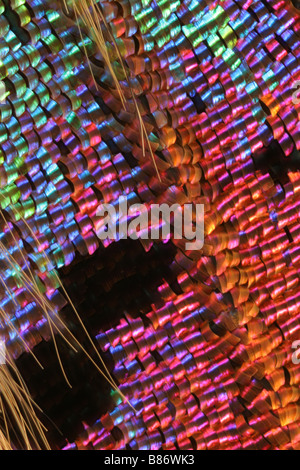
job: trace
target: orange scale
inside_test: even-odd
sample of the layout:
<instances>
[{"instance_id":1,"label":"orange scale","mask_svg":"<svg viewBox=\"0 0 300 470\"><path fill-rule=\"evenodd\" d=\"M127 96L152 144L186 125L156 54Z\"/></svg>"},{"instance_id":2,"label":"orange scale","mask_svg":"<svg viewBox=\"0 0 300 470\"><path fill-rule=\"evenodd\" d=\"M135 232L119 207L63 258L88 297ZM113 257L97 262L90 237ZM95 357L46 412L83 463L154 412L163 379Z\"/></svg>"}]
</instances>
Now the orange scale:
<instances>
[{"instance_id":1,"label":"orange scale","mask_svg":"<svg viewBox=\"0 0 300 470\"><path fill-rule=\"evenodd\" d=\"M297 291L295 292L294 290L294 292L290 294L289 292L285 294L286 299L286 303L288 310L289 315L294 316L292 315L296 315L299 311L299 307L300 303L299 295Z\"/></svg>"},{"instance_id":2,"label":"orange scale","mask_svg":"<svg viewBox=\"0 0 300 470\"><path fill-rule=\"evenodd\" d=\"M291 247L293 248L289 250L289 254L293 265L296 266L300 263L300 247L299 249L296 245L295 247Z\"/></svg>"},{"instance_id":3,"label":"orange scale","mask_svg":"<svg viewBox=\"0 0 300 470\"><path fill-rule=\"evenodd\" d=\"M206 443L207 450L216 450L220 449L220 443L217 434L212 431L214 430L208 431L210 432L205 433L204 439L205 445Z\"/></svg>"},{"instance_id":4,"label":"orange scale","mask_svg":"<svg viewBox=\"0 0 300 470\"><path fill-rule=\"evenodd\" d=\"M286 282L286 286L287 290L293 289L297 287L299 283L299 276L300 272L294 268L292 267L291 269L290 267L286 273L284 273L284 277Z\"/></svg>"},{"instance_id":5,"label":"orange scale","mask_svg":"<svg viewBox=\"0 0 300 470\"><path fill-rule=\"evenodd\" d=\"M279 344L283 344L282 332L280 330L277 325L274 325L270 328L269 329L270 336L272 343L273 349L276 348L277 348L281 345ZM272 360L273 362L273 358L272 356Z\"/></svg>"},{"instance_id":6,"label":"orange scale","mask_svg":"<svg viewBox=\"0 0 300 470\"><path fill-rule=\"evenodd\" d=\"M296 336L299 334L300 327L300 323L296 316L295 317L288 320L282 329L283 331L284 337L288 340L295 340L299 337Z\"/></svg>"},{"instance_id":7,"label":"orange scale","mask_svg":"<svg viewBox=\"0 0 300 470\"><path fill-rule=\"evenodd\" d=\"M299 400L300 394L299 389L300 388L292 386L294 387L285 387L278 392L278 395L280 399L280 403L281 403L279 407L286 407L289 403L296 402Z\"/></svg>"},{"instance_id":8,"label":"orange scale","mask_svg":"<svg viewBox=\"0 0 300 470\"><path fill-rule=\"evenodd\" d=\"M139 356L139 359L143 366L146 374L151 374L151 372L155 369L156 365L155 361L153 357L150 353L147 353L144 357Z\"/></svg>"},{"instance_id":9,"label":"orange scale","mask_svg":"<svg viewBox=\"0 0 300 470\"><path fill-rule=\"evenodd\" d=\"M293 207L286 207L277 213L278 215L278 228L282 228L287 225L298 222L298 213L297 208Z\"/></svg>"},{"instance_id":10,"label":"orange scale","mask_svg":"<svg viewBox=\"0 0 300 470\"><path fill-rule=\"evenodd\" d=\"M269 259L265 259L263 260L266 270L267 277L269 277L275 274L276 274L277 267L276 262L273 257ZM283 267L285 264L283 260L283 262Z\"/></svg>"},{"instance_id":11,"label":"orange scale","mask_svg":"<svg viewBox=\"0 0 300 470\"><path fill-rule=\"evenodd\" d=\"M280 421L280 425L282 426L286 426L300 419L300 406L295 404L290 404L283 408L277 410L277 411Z\"/></svg>"},{"instance_id":12,"label":"orange scale","mask_svg":"<svg viewBox=\"0 0 300 470\"><path fill-rule=\"evenodd\" d=\"M143 337L138 337L140 338L136 338L135 341L137 345L139 352L139 356L140 354L143 356L149 352L150 350L149 346L146 341Z\"/></svg>"},{"instance_id":13,"label":"orange scale","mask_svg":"<svg viewBox=\"0 0 300 470\"><path fill-rule=\"evenodd\" d=\"M143 74L145 71L145 66L146 68L145 62L145 58L136 55L132 55L129 57L127 57L126 61L130 70L134 73L135 76L139 76Z\"/></svg>"},{"instance_id":14,"label":"orange scale","mask_svg":"<svg viewBox=\"0 0 300 470\"><path fill-rule=\"evenodd\" d=\"M218 412L220 426L225 427L226 425L230 425L234 420L234 416L233 413L228 404L224 404L221 409L217 409L217 413Z\"/></svg>"},{"instance_id":15,"label":"orange scale","mask_svg":"<svg viewBox=\"0 0 300 470\"><path fill-rule=\"evenodd\" d=\"M174 358L169 367L171 372L173 376L175 381L177 381L181 379L185 376L186 372L186 371L183 366L179 361L177 358Z\"/></svg>"},{"instance_id":16,"label":"orange scale","mask_svg":"<svg viewBox=\"0 0 300 470\"><path fill-rule=\"evenodd\" d=\"M286 235L286 234L285 230L279 230L277 234L269 238L269 245L271 250L274 257L278 263L284 262L283 260L282 253L283 253L285 249L287 249L289 245L289 241Z\"/></svg>"},{"instance_id":17,"label":"orange scale","mask_svg":"<svg viewBox=\"0 0 300 470\"><path fill-rule=\"evenodd\" d=\"M283 367L278 369L274 370L271 374L266 376L266 378L270 384L273 389L273 390L277 392L285 383L285 375Z\"/></svg>"}]
</instances>

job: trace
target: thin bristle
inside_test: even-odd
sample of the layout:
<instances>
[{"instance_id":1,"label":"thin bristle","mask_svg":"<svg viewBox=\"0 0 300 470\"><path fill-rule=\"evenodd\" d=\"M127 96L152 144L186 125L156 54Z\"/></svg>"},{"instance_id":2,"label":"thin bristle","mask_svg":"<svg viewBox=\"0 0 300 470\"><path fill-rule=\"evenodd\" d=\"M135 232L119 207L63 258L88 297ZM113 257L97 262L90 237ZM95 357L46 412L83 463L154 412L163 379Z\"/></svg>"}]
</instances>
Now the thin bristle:
<instances>
[{"instance_id":1,"label":"thin bristle","mask_svg":"<svg viewBox=\"0 0 300 470\"><path fill-rule=\"evenodd\" d=\"M6 364L0 366L0 408L1 414L0 437L0 450L12 450L15 446L14 440L18 442L18 447L25 450L30 450L34 449L39 450L43 449L51 450L44 432L46 430L38 418L34 409L35 404L32 399L24 382L16 368L13 360L7 352L6 357L7 366ZM8 364L14 372L15 378L10 371ZM12 429L13 433L9 433L9 427Z\"/></svg>"},{"instance_id":2,"label":"thin bristle","mask_svg":"<svg viewBox=\"0 0 300 470\"><path fill-rule=\"evenodd\" d=\"M102 56L105 63L108 68L119 95L122 105L126 110L126 99L123 91L122 86L117 77L112 64L106 42L101 28L105 28L112 43L116 51L118 59L122 68L127 84L129 88L131 97L133 101L140 127L142 151L144 157L146 153L145 150L146 143L148 148L156 173L160 182L162 181L155 159L147 131L141 115L137 101L129 79L129 75L125 63L110 27L102 13L100 6L97 0L71 0L76 22L78 27L81 39L91 74L97 88L97 85L83 39L81 28L80 20L87 32L89 32L99 51ZM69 11L66 0L64 0L66 10Z\"/></svg>"},{"instance_id":3,"label":"thin bristle","mask_svg":"<svg viewBox=\"0 0 300 470\"><path fill-rule=\"evenodd\" d=\"M30 274L31 275L27 275L23 268L6 248L4 244L0 240L0 251L10 270L14 271L15 278L30 295L41 309L48 323L55 350L62 373L69 387L72 388L65 372L63 364L61 360L55 336L55 332L59 334L69 347L76 353L77 350L66 337L66 333L76 345L86 356L90 360L100 373L111 386L121 397L124 401L129 402L122 393L112 377L103 360L92 340L81 318L63 285L55 269L53 271L55 278L70 304L81 326L97 356L102 367L99 367L79 341L71 332L67 326L57 314L44 293L40 289L30 268L26 260L25 264ZM47 254L43 249L38 239L25 218L21 215L16 206L11 205L15 218L23 221L37 245L39 249L43 254L47 263L52 264ZM0 308L0 315L7 325L12 328L21 340L26 350L30 350L4 311ZM15 243L24 260L24 255L16 237L14 236L7 220L2 210L1 215L4 222L8 227ZM0 197L5 201L5 197L0 192ZM36 357L32 354L36 361L40 364Z\"/></svg>"}]
</instances>

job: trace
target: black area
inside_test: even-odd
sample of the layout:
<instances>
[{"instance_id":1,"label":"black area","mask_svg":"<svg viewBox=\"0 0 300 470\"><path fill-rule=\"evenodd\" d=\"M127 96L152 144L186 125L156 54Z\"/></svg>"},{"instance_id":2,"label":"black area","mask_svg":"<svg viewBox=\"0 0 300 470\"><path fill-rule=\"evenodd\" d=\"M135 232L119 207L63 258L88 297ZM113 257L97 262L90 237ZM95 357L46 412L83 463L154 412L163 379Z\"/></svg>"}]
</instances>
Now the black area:
<instances>
[{"instance_id":1,"label":"black area","mask_svg":"<svg viewBox=\"0 0 300 470\"><path fill-rule=\"evenodd\" d=\"M198 93L194 93L196 94L194 96L190 95L189 95L191 100L192 100L198 114L200 114L206 110L206 106L205 104Z\"/></svg>"},{"instance_id":2,"label":"black area","mask_svg":"<svg viewBox=\"0 0 300 470\"><path fill-rule=\"evenodd\" d=\"M111 403L111 389L108 383L86 357L83 352L74 353L58 335L56 339L61 357L68 379L73 387L70 389L63 377L56 355L53 342L43 341L33 349L33 353L46 368L42 371L31 356L25 353L16 360L16 364L22 376L26 377L26 382L32 397L44 412L44 414L37 413L48 430L46 435L52 449L59 449L66 445L67 441L72 442L84 431L82 420L90 425L94 423L97 418L106 412ZM74 321L72 329L80 341L98 363L96 356L79 327Z\"/></svg>"},{"instance_id":3,"label":"black area","mask_svg":"<svg viewBox=\"0 0 300 470\"><path fill-rule=\"evenodd\" d=\"M274 11L274 9L270 4L268 0L261 0L262 2L269 12L273 13Z\"/></svg>"},{"instance_id":4,"label":"black area","mask_svg":"<svg viewBox=\"0 0 300 470\"><path fill-rule=\"evenodd\" d=\"M134 156L133 156L131 152L123 152L123 155L126 161L130 167L131 168L135 168L137 165L137 161Z\"/></svg>"},{"instance_id":5,"label":"black area","mask_svg":"<svg viewBox=\"0 0 300 470\"><path fill-rule=\"evenodd\" d=\"M252 158L256 169L264 172L268 172L276 183L284 184L289 181L288 174L286 174L290 171L300 171L300 152L295 149L289 157L285 156L285 155L279 144L277 140L273 140L269 147L260 149L252 155Z\"/></svg>"},{"instance_id":6,"label":"black area","mask_svg":"<svg viewBox=\"0 0 300 470\"><path fill-rule=\"evenodd\" d=\"M62 139L61 139L57 141L56 144L57 145L59 149L61 154L65 156L69 155L70 151L63 141Z\"/></svg>"},{"instance_id":7,"label":"black area","mask_svg":"<svg viewBox=\"0 0 300 470\"><path fill-rule=\"evenodd\" d=\"M164 277L174 289L181 290L169 266L173 262L176 250L172 243L159 243L146 253L139 241L129 239L114 243L105 249L100 247L94 255L84 257L78 254L72 264L59 270L60 278L68 292L92 338L105 329L116 326L125 312L132 317L141 317L146 325L148 320L145 315L151 308L152 303L160 300L156 290ZM106 413L113 404L111 396L112 391L110 386L82 351L75 353L60 336L55 335L62 362L72 389L67 384L60 369L54 346L53 340L43 341L33 348L33 352L45 368L41 370L32 357L25 352L15 362L22 376L26 377L26 383L33 398L45 414L39 416L48 429L47 437L52 449L62 448L69 442L73 442L84 429L82 422L90 425ZM96 354L81 327L70 304L60 310L60 316L68 327L92 357L99 364ZM109 371L113 372L114 364L110 353L100 353ZM154 351L152 355L158 364L161 360L161 356ZM117 440L121 438L119 429L115 429L115 436Z\"/></svg>"},{"instance_id":8,"label":"black area","mask_svg":"<svg viewBox=\"0 0 300 470\"><path fill-rule=\"evenodd\" d=\"M120 153L120 149L112 139L105 139L103 138L104 141L113 155L118 155L116 154Z\"/></svg>"},{"instance_id":9,"label":"black area","mask_svg":"<svg viewBox=\"0 0 300 470\"><path fill-rule=\"evenodd\" d=\"M264 112L267 116L271 115L271 112L267 105L261 100L259 98L259 103ZM266 52L268 52L265 47L264 50Z\"/></svg>"},{"instance_id":10,"label":"black area","mask_svg":"<svg viewBox=\"0 0 300 470\"><path fill-rule=\"evenodd\" d=\"M221 337L225 336L226 332L226 329L222 326L215 324L212 320L211 322L210 320L209 325L211 329L217 336Z\"/></svg>"},{"instance_id":11,"label":"black area","mask_svg":"<svg viewBox=\"0 0 300 470\"><path fill-rule=\"evenodd\" d=\"M105 114L107 115L111 114L111 110L105 103L101 96L97 95L95 95L94 98L96 102L100 107Z\"/></svg>"},{"instance_id":12,"label":"black area","mask_svg":"<svg viewBox=\"0 0 300 470\"><path fill-rule=\"evenodd\" d=\"M290 232L288 227L286 226L285 225L284 229L286 233L288 239L291 244L293 242L293 238Z\"/></svg>"},{"instance_id":13,"label":"black area","mask_svg":"<svg viewBox=\"0 0 300 470\"><path fill-rule=\"evenodd\" d=\"M146 253L140 242L129 239L114 243L106 248L98 249L94 255L86 257L77 255L75 261L69 266L59 269L60 278L76 307L88 326L92 336L98 334L100 330L115 326L126 312L134 318L151 310L151 303L160 300L156 290L163 278L179 292L182 292L169 266L175 257L176 250L172 242L156 244Z\"/></svg>"}]
</instances>

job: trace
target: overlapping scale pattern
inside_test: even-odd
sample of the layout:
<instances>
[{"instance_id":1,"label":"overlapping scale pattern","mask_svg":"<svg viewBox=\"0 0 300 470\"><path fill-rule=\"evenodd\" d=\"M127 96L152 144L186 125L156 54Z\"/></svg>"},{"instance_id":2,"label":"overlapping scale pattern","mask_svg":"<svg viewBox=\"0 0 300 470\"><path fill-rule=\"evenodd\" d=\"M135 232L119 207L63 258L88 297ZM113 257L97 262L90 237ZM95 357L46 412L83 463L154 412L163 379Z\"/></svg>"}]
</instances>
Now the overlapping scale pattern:
<instances>
[{"instance_id":1,"label":"overlapping scale pattern","mask_svg":"<svg viewBox=\"0 0 300 470\"><path fill-rule=\"evenodd\" d=\"M173 240L177 253L169 267L176 282L176 288L162 277L150 310L133 319L125 310L119 324L99 331L96 338L101 350L110 354L114 363L114 375L136 412L116 394L114 407L65 448L126 449L299 449L299 366L292 363L292 342L299 339L299 238L299 172L285 169L296 160L300 149L299 105L293 99L293 86L300 78L300 18L287 0L246 1L234 0L138 0L100 1L102 11L111 28L129 73L130 84L126 83L114 48L107 39L112 61L128 102L125 110L96 46L84 32L81 38L73 18L65 16L60 3L37 0L0 3L0 76L9 94L0 108L1 164L0 168L1 206L11 223L2 225L1 241L27 273L23 252L59 314L66 301L59 291L54 270L70 265L79 254L85 257L103 248L95 233L100 224L95 212L100 203L115 203L124 193L132 202L205 203L205 243L201 252L184 252L184 240ZM1 289L1 301L15 326L31 348L50 335L44 317L34 297L16 281L14 269L3 254L2 278L13 294ZM134 91L162 180L159 182L147 145L145 157L129 84ZM8 345L17 358L24 349L15 333L7 332ZM270 164L260 167L261 154L267 146L273 153ZM85 55L85 47L97 85L93 81ZM145 250L151 250L152 242L142 240ZM273 170L276 162L284 171Z\"/></svg>"}]
</instances>

